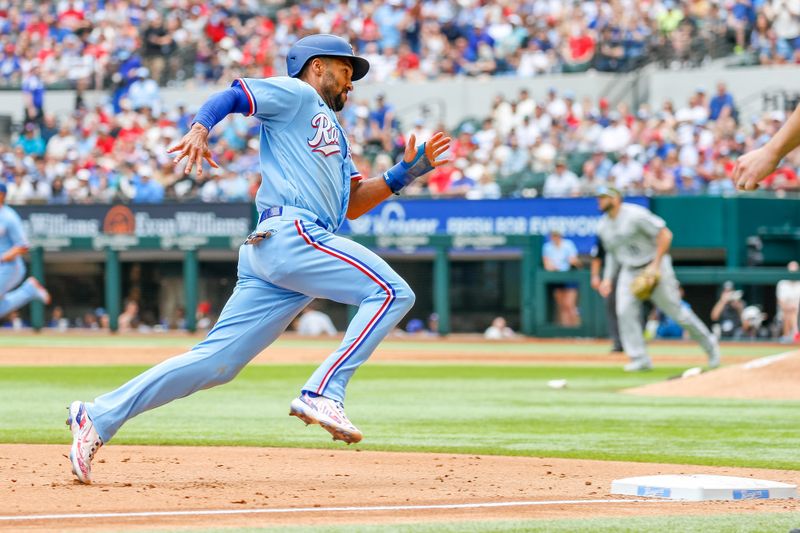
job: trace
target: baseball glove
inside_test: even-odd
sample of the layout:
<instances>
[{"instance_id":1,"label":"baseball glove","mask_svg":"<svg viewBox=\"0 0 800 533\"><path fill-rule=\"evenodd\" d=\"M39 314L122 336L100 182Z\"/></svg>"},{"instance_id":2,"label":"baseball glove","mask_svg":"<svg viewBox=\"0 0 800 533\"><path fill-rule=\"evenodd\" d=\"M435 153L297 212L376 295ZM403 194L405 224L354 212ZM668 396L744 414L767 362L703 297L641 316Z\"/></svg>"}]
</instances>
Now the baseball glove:
<instances>
[{"instance_id":1,"label":"baseball glove","mask_svg":"<svg viewBox=\"0 0 800 533\"><path fill-rule=\"evenodd\" d=\"M631 284L631 291L637 299L644 301L650 299L653 291L659 282L660 278L660 274L656 271L644 270L634 278Z\"/></svg>"}]
</instances>

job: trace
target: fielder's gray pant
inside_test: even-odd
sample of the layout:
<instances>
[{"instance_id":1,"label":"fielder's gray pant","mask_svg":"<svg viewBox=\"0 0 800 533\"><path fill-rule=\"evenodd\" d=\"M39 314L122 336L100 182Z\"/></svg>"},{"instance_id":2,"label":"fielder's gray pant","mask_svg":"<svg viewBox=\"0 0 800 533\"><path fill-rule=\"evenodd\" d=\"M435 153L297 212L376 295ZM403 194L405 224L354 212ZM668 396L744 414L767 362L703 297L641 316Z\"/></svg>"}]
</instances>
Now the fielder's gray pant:
<instances>
[{"instance_id":1,"label":"fielder's gray pant","mask_svg":"<svg viewBox=\"0 0 800 533\"><path fill-rule=\"evenodd\" d=\"M609 337L612 342L612 349L615 351L619 351L622 347L619 330L616 308L616 294L618 283L618 275L613 277L611 292L605 301L606 305L607 322Z\"/></svg>"},{"instance_id":2,"label":"fielder's gray pant","mask_svg":"<svg viewBox=\"0 0 800 533\"><path fill-rule=\"evenodd\" d=\"M716 339L702 321L688 308L681 305L679 286L672 266L671 257L667 255L661 260L660 279L651 296L652 303L674 320L689 333L692 339L699 343L703 350L711 357L719 349ZM651 362L646 350L641 321L641 312L642 302L635 297L630 289L632 281L642 269L623 268L620 270L616 293L618 322L620 335L623 348L632 361Z\"/></svg>"}]
</instances>

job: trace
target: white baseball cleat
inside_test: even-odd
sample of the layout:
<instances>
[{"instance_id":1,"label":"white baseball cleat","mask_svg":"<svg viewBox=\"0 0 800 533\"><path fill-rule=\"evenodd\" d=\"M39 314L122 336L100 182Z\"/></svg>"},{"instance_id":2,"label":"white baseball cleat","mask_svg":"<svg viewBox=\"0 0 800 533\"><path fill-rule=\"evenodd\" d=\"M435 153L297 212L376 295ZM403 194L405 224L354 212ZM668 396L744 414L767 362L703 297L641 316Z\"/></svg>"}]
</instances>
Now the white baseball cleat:
<instances>
[{"instance_id":1,"label":"white baseball cleat","mask_svg":"<svg viewBox=\"0 0 800 533\"><path fill-rule=\"evenodd\" d=\"M69 414L67 423L73 435L73 441L70 453L70 460L72 464L72 470L80 482L87 484L91 484L91 462L95 453L104 444L96 431L86 411L84 402L74 400L68 408Z\"/></svg>"},{"instance_id":2,"label":"white baseball cleat","mask_svg":"<svg viewBox=\"0 0 800 533\"><path fill-rule=\"evenodd\" d=\"M34 277L30 275L26 281L32 285L36 291L39 300L42 301L45 305L49 305L51 302L51 297L49 293L45 287Z\"/></svg>"},{"instance_id":3,"label":"white baseball cleat","mask_svg":"<svg viewBox=\"0 0 800 533\"><path fill-rule=\"evenodd\" d=\"M361 431L352 424L345 413L344 408L341 402L322 396L312 397L305 392L291 402L289 415L299 418L307 424L319 424L333 436L333 440L340 440L349 444L361 441L363 437Z\"/></svg>"},{"instance_id":4,"label":"white baseball cleat","mask_svg":"<svg viewBox=\"0 0 800 533\"><path fill-rule=\"evenodd\" d=\"M652 369L652 365L649 360L645 360L637 359L639 360L634 360L626 364L623 368L625 372L632 372L647 371Z\"/></svg>"}]
</instances>

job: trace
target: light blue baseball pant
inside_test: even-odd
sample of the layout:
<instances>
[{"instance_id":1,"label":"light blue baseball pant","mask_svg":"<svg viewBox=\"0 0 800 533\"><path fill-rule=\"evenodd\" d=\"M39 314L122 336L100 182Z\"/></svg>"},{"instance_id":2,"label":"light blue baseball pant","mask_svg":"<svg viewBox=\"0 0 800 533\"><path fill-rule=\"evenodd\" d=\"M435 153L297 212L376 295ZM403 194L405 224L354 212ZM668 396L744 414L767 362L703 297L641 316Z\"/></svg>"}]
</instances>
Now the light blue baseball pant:
<instances>
[{"instance_id":1,"label":"light blue baseball pant","mask_svg":"<svg viewBox=\"0 0 800 533\"><path fill-rule=\"evenodd\" d=\"M207 337L188 352L165 361L136 377L116 390L99 397L85 406L103 442L108 442L126 421L141 413L198 391L229 382L254 357L272 343L288 326L297 314L314 298L324 298L360 307L347 329L341 344L310 377L303 389L340 401L344 400L346 386L356 369L367 360L381 340L390 332L413 305L415 297L409 286L378 256L361 245L335 235L310 221L316 219L309 212L293 209L293 216L285 215L266 219L258 225L257 231L271 231L273 236L254 245L241 245L239 253L238 282L218 321Z\"/></svg>"},{"instance_id":2,"label":"light blue baseball pant","mask_svg":"<svg viewBox=\"0 0 800 533\"><path fill-rule=\"evenodd\" d=\"M19 285L25 276L26 271L24 263L20 258L13 261L0 264L0 318L13 311L22 307L33 300L38 298L38 294L35 287L31 283L25 282L15 290L11 290Z\"/></svg>"}]
</instances>

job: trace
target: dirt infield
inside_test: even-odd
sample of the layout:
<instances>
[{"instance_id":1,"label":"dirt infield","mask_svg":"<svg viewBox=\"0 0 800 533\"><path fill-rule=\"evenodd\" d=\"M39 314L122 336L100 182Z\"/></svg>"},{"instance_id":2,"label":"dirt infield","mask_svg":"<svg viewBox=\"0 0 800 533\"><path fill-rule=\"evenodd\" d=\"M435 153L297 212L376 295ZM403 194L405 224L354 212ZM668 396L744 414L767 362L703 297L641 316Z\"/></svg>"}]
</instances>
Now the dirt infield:
<instances>
[{"instance_id":1,"label":"dirt infield","mask_svg":"<svg viewBox=\"0 0 800 533\"><path fill-rule=\"evenodd\" d=\"M370 358L371 362L510 364L574 365L597 365L622 366L629 360L622 354L605 352L601 354L550 352L547 340L521 339L499 345L495 342L485 340L480 336L452 335L447 338L391 338L392 344L380 345ZM0 366L14 365L31 366L92 365L153 365L189 349L203 337L174 334L158 335L159 339L169 339L175 341L173 346L157 346L137 345L137 338L144 341L153 340L153 335L131 336L121 339L130 343L112 347L108 346L91 347L93 338L109 338L107 333L64 335L66 339L75 338L85 340L85 345L52 348L33 345L0 348ZM307 341L302 349L292 346L273 345L254 358L251 364L287 363L292 364L320 364L332 349L324 339L310 339L284 334L281 339ZM672 365L704 365L706 357L698 354L694 357L661 355L653 357L655 364ZM486 350L465 353L453 347L466 342L472 345L486 345ZM608 341L572 340L576 347L607 346ZM507 344L532 347L530 351L504 352L502 346ZM431 343L439 349L424 349L418 344L420 340ZM22 334L17 338L35 340L36 335ZM414 344L411 349L403 344ZM776 352L780 350L780 345L776 345Z\"/></svg>"},{"instance_id":2,"label":"dirt infield","mask_svg":"<svg viewBox=\"0 0 800 533\"><path fill-rule=\"evenodd\" d=\"M101 450L94 464L95 485L79 485L70 472L66 446L38 445L0 445L0 484L3 496L0 529L35 531L105 529L120 530L165 527L201 527L334 524L511 519L536 519L610 516L677 515L799 511L800 501L685 502L635 501L609 495L611 480L622 477L666 473L704 473L756 477L797 483L798 472L789 471L515 457L382 452L230 447L156 447L110 446ZM216 511L228 511L234 514L124 517L111 516L7 521L9 516ZM481 503L538 502L542 504L499 507L477 507ZM467 505L459 508L397 509L392 506ZM359 508L346 511L333 509L345 507ZM266 513L251 510L273 510Z\"/></svg>"},{"instance_id":3,"label":"dirt infield","mask_svg":"<svg viewBox=\"0 0 800 533\"><path fill-rule=\"evenodd\" d=\"M755 399L800 400L800 387L798 387L798 375L800 375L800 349L742 364L727 367L690 377L656 383L623 391L630 394L646 396L684 397L701 397Z\"/></svg>"},{"instance_id":4,"label":"dirt infield","mask_svg":"<svg viewBox=\"0 0 800 533\"><path fill-rule=\"evenodd\" d=\"M796 471L538 458L360 451L356 447L331 450L231 447L106 446L99 453L94 467L95 485L79 485L70 471L67 445L0 445L0 492L3 504L0 514L0 530L35 531L105 529L116 530L362 524L511 519L515 520L620 516L687 515L800 511L800 501L704 502L636 501L610 495L611 480L623 477L669 473L699 473L756 477L792 483L800 482ZM45 348L36 345L0 349L0 365L99 365L152 364L176 354L191 346L195 339L183 336L173 347L96 346ZM488 355L478 352L460 355L457 350L409 349L398 343L378 349L372 360L388 362L439 362L622 365L623 356L549 353L542 351ZM272 347L257 357L255 363L319 363L328 353L328 347L311 343L306 347ZM703 364L702 357L666 357L656 358L660 363Z\"/></svg>"}]
</instances>

